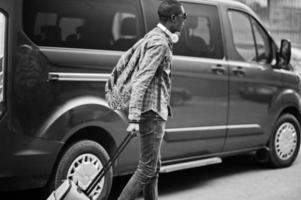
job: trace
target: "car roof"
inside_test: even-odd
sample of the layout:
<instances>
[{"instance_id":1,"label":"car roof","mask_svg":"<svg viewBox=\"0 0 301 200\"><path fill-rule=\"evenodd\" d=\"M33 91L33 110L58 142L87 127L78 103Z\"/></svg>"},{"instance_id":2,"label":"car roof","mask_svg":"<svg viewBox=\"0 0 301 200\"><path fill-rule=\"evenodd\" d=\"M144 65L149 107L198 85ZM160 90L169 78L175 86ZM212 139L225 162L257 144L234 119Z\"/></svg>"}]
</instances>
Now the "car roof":
<instances>
[{"instance_id":1,"label":"car roof","mask_svg":"<svg viewBox=\"0 0 301 200\"><path fill-rule=\"evenodd\" d=\"M250 13L250 14L258 20L260 21L260 19L257 15L250 7L243 3L233 0L178 0L181 2L196 3L214 5L219 5L222 7L226 7L232 9L236 9Z\"/></svg>"},{"instance_id":2,"label":"car roof","mask_svg":"<svg viewBox=\"0 0 301 200\"><path fill-rule=\"evenodd\" d=\"M180 0L181 2L198 3L212 4L215 5L219 4L219 5L228 7L237 9L244 10L250 12L255 15L256 15L254 11L251 8L244 4L240 2L232 0Z\"/></svg>"}]
</instances>

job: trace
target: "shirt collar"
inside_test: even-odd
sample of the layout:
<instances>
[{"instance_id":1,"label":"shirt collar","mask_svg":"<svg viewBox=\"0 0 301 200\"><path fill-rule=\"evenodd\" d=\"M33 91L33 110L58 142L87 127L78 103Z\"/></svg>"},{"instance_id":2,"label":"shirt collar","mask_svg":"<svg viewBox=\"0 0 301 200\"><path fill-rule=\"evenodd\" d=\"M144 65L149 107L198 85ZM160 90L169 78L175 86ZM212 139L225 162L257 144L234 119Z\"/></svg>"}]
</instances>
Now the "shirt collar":
<instances>
[{"instance_id":1,"label":"shirt collar","mask_svg":"<svg viewBox=\"0 0 301 200\"><path fill-rule=\"evenodd\" d=\"M157 25L158 29L166 35L168 40L170 44L173 44L172 41L171 37L165 32L166 31L169 32L170 32L163 24L159 23ZM164 32L164 28L165 30Z\"/></svg>"}]
</instances>

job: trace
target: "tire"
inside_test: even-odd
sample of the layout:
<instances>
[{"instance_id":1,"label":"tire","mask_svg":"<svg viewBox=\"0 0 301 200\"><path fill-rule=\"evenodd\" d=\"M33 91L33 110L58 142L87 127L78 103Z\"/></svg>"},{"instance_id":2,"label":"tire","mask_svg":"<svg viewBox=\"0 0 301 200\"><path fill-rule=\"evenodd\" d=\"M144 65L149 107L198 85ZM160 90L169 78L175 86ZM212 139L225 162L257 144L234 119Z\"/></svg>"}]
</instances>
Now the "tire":
<instances>
[{"instance_id":1,"label":"tire","mask_svg":"<svg viewBox=\"0 0 301 200\"><path fill-rule=\"evenodd\" d=\"M88 185L96 174L101 170L104 165L109 159L108 153L106 151L101 145L93 141L89 140L84 140L75 143L68 147L64 152L60 160L54 173L52 181L50 187L52 186L52 191L60 185L64 179L68 178L79 185L82 189L86 189ZM113 172L111 168L97 186L92 193L91 196L93 200L107 200L110 193L113 177Z\"/></svg>"},{"instance_id":2,"label":"tire","mask_svg":"<svg viewBox=\"0 0 301 200\"><path fill-rule=\"evenodd\" d=\"M293 115L289 114L283 114L277 121L275 125L271 139L269 143L269 147L270 151L268 156L269 160L268 160L270 165L275 168L281 168L290 166L295 160L298 154L300 146L300 125L297 119Z\"/></svg>"}]
</instances>

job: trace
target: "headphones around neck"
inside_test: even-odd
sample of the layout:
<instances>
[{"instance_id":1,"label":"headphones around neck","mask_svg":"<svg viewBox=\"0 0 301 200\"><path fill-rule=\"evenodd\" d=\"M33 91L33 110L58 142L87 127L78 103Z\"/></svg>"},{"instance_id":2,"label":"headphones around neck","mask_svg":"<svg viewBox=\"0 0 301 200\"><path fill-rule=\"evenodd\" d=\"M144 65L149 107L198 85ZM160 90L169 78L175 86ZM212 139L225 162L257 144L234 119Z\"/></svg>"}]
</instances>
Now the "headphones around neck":
<instances>
[{"instance_id":1,"label":"headphones around neck","mask_svg":"<svg viewBox=\"0 0 301 200\"><path fill-rule=\"evenodd\" d=\"M157 26L158 27L168 35L171 39L172 43L177 43L179 40L179 36L177 34L173 33L170 32L165 26L160 23L158 23Z\"/></svg>"}]
</instances>

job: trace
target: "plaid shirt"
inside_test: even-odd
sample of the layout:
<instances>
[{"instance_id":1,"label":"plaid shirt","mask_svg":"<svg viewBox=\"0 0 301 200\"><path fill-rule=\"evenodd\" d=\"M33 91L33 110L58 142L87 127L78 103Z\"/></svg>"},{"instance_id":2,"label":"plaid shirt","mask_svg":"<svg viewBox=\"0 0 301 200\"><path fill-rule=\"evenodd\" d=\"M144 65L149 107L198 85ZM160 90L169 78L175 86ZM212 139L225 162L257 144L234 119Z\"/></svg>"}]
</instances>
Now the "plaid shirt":
<instances>
[{"instance_id":1,"label":"plaid shirt","mask_svg":"<svg viewBox=\"0 0 301 200\"><path fill-rule=\"evenodd\" d=\"M170 104L171 82L171 69L172 47L172 42L168 35L159 28L157 26L147 34L144 42L140 46L134 56L140 56L138 66L138 70L134 77L129 109L129 121L139 121L142 113L152 110L158 114L163 120L167 120L167 116L171 115ZM160 97L157 96L161 93Z\"/></svg>"}]
</instances>

